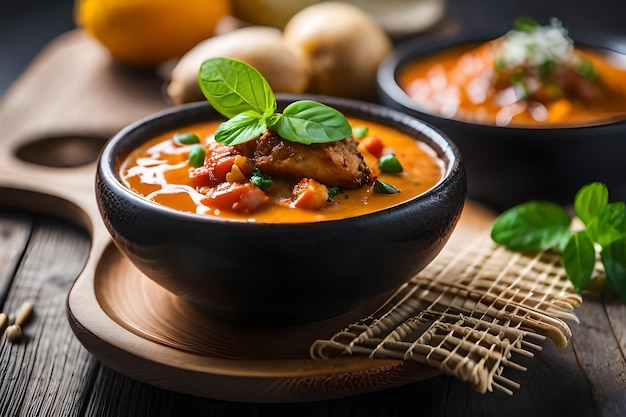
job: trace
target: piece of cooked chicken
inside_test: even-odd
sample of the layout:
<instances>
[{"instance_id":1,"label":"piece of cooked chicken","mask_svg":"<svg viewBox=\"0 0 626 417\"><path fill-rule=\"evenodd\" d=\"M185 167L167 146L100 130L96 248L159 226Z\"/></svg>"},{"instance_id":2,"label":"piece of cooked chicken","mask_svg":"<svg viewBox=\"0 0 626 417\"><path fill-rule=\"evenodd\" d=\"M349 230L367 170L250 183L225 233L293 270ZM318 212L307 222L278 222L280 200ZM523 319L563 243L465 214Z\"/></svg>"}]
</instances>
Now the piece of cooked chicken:
<instances>
[{"instance_id":1,"label":"piece of cooked chicken","mask_svg":"<svg viewBox=\"0 0 626 417\"><path fill-rule=\"evenodd\" d=\"M370 183L373 177L372 172L361 154L357 149L358 141L352 137L340 141L325 143L317 143L308 145L284 140L274 132L269 130L258 138L241 144L234 145L235 151L251 159L260 170L270 175L297 178L312 178L330 187L357 188Z\"/></svg>"}]
</instances>

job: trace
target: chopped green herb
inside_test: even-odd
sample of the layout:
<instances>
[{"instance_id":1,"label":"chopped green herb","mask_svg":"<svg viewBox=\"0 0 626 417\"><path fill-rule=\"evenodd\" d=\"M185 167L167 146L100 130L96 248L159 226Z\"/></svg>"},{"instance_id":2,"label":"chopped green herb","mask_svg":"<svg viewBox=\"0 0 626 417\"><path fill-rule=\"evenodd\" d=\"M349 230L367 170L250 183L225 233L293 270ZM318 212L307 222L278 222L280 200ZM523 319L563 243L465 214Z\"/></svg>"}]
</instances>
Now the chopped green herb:
<instances>
[{"instance_id":1,"label":"chopped green herb","mask_svg":"<svg viewBox=\"0 0 626 417\"><path fill-rule=\"evenodd\" d=\"M622 300L626 301L626 204L622 202L609 203L608 190L604 183L594 182L583 186L575 196L574 205L575 214L583 223L585 229L578 231L570 230L571 218L564 208L554 203L543 201L532 201L515 206L505 211L495 221L491 230L491 238L497 243L516 251L552 249L562 253L564 266L567 276L579 293L586 288L592 278L597 260L597 250L600 255L600 260L604 268L607 280Z\"/></svg>"},{"instance_id":2,"label":"chopped green herb","mask_svg":"<svg viewBox=\"0 0 626 417\"><path fill-rule=\"evenodd\" d=\"M527 87L524 80L523 73L520 71L515 71L510 77L510 82L514 89L517 98L520 100L526 99L528 96L528 92Z\"/></svg>"},{"instance_id":3,"label":"chopped green herb","mask_svg":"<svg viewBox=\"0 0 626 417\"><path fill-rule=\"evenodd\" d=\"M175 133L173 137L173 140L177 143L184 145L199 144L200 140L198 136L194 133L188 132L184 133Z\"/></svg>"},{"instance_id":4,"label":"chopped green herb","mask_svg":"<svg viewBox=\"0 0 626 417\"><path fill-rule=\"evenodd\" d=\"M576 70L579 74L588 80L595 83L599 81L600 77L598 73L595 70L592 63L586 58L582 58L582 59Z\"/></svg>"},{"instance_id":5,"label":"chopped green herb","mask_svg":"<svg viewBox=\"0 0 626 417\"><path fill-rule=\"evenodd\" d=\"M205 148L202 145L196 144L190 150L188 157L188 161L192 167L197 168L201 167L204 163L206 152Z\"/></svg>"},{"instance_id":6,"label":"chopped green herb","mask_svg":"<svg viewBox=\"0 0 626 417\"><path fill-rule=\"evenodd\" d=\"M353 136L357 139L362 139L366 137L369 131L369 127L365 126L358 126L353 129Z\"/></svg>"},{"instance_id":7,"label":"chopped green herb","mask_svg":"<svg viewBox=\"0 0 626 417\"><path fill-rule=\"evenodd\" d=\"M514 26L517 30L528 32L541 26L536 20L528 16L521 16L514 19Z\"/></svg>"},{"instance_id":8,"label":"chopped green herb","mask_svg":"<svg viewBox=\"0 0 626 417\"><path fill-rule=\"evenodd\" d=\"M540 64L538 68L539 77L541 81L545 84L553 84L552 75L553 71L556 66L555 62L551 60L547 60Z\"/></svg>"},{"instance_id":9,"label":"chopped green herb","mask_svg":"<svg viewBox=\"0 0 626 417\"><path fill-rule=\"evenodd\" d=\"M275 97L268 82L255 68L239 60L221 57L207 59L201 65L199 73L199 85L206 98L217 111L229 119L221 124L215 135L215 141L228 145L241 143L254 139L269 128L273 129L283 138L290 141L307 144L333 142L345 139L353 134L351 126L343 114L332 108L316 101L308 100L295 101L287 106L282 113L277 112L277 105Z\"/></svg>"},{"instance_id":10,"label":"chopped green herb","mask_svg":"<svg viewBox=\"0 0 626 417\"><path fill-rule=\"evenodd\" d=\"M263 173L260 169L255 167L252 175L249 181L260 189L264 191L272 187L274 183L272 178L268 175Z\"/></svg>"},{"instance_id":11,"label":"chopped green herb","mask_svg":"<svg viewBox=\"0 0 626 417\"><path fill-rule=\"evenodd\" d=\"M495 61L495 65L496 69L500 71L504 71L506 68L505 60L502 54L500 54L496 57Z\"/></svg>"},{"instance_id":12,"label":"chopped green herb","mask_svg":"<svg viewBox=\"0 0 626 417\"><path fill-rule=\"evenodd\" d=\"M401 191L399 189L393 186L378 179L376 179L374 183L373 188L374 193L381 194L393 194L398 193Z\"/></svg>"},{"instance_id":13,"label":"chopped green herb","mask_svg":"<svg viewBox=\"0 0 626 417\"><path fill-rule=\"evenodd\" d=\"M393 154L382 155L378 162L378 165L382 172L389 173L399 173L403 171L403 168L397 157Z\"/></svg>"},{"instance_id":14,"label":"chopped green herb","mask_svg":"<svg viewBox=\"0 0 626 417\"><path fill-rule=\"evenodd\" d=\"M340 194L341 191L339 187L328 187L328 201L330 201L339 194Z\"/></svg>"}]
</instances>

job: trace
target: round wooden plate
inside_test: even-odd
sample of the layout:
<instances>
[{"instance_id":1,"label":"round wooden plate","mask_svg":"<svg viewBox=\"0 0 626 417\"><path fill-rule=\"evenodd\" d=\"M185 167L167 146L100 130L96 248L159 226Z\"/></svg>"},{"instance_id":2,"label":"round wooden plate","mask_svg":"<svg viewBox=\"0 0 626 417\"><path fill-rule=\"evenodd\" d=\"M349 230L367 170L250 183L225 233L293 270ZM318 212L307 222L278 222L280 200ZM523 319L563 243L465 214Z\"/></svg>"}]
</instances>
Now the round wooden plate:
<instances>
[{"instance_id":1,"label":"round wooden plate","mask_svg":"<svg viewBox=\"0 0 626 417\"><path fill-rule=\"evenodd\" d=\"M243 328L213 321L182 300L162 288L139 272L111 243L106 247L93 274L81 276L70 291L67 306L71 326L85 347L109 367L141 381L164 388L195 395L226 400L256 402L289 402L318 400L357 394L417 381L439 374L438 370L394 360L377 360L365 358L348 358L337 360L313 360L308 357L308 347L317 337L328 337L352 321L365 315L379 303L373 302L349 314L324 322L288 328Z\"/></svg>"}]
</instances>

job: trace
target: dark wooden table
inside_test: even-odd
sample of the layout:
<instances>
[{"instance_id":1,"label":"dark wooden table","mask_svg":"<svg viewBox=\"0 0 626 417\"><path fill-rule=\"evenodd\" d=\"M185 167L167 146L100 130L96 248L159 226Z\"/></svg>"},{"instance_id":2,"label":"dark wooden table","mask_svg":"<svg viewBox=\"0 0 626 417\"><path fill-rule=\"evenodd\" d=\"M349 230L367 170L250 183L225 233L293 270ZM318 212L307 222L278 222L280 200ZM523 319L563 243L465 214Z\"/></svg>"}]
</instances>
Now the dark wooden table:
<instances>
[{"instance_id":1,"label":"dark wooden table","mask_svg":"<svg viewBox=\"0 0 626 417\"><path fill-rule=\"evenodd\" d=\"M308 403L284 404L245 404L200 398L160 389L133 380L102 365L83 348L70 329L65 314L65 300L68 290L84 264L89 250L90 238L85 231L58 219L3 208L0 212L0 285L3 310L12 312L23 300L35 301L35 313L24 327L25 337L21 343L12 344L3 339L0 345L0 415L59 416L220 416L240 415L259 416L291 415L308 416L378 415L383 416L591 416L617 417L626 415L626 363L624 357L626 342L626 308L611 297L586 297L577 313L582 323L572 326L574 336L566 349L557 348L550 342L544 343L544 350L527 364L528 370L513 376L522 386L511 396L498 392L478 395L464 383L444 375L398 388L382 390L374 393L339 399Z\"/></svg>"},{"instance_id":2,"label":"dark wooden table","mask_svg":"<svg viewBox=\"0 0 626 417\"><path fill-rule=\"evenodd\" d=\"M0 183L0 310L12 312L25 300L35 301L35 312L24 327L24 339L18 343L10 343L3 337L0 343L0 416L277 416L503 416L587 416L626 417L626 305L616 300L612 294L593 295L585 294L583 304L575 311L581 323L571 323L573 338L564 350L547 340L535 358L526 361L527 371L508 374L522 385L512 396L499 392L480 394L471 390L465 383L444 375L396 388L381 387L379 391L350 397L305 403L261 404L240 403L196 397L162 389L136 381L103 365L82 346L70 328L66 315L66 299L69 289L87 261L91 242L90 232L72 220L73 214L52 217L46 214L47 201L30 194L27 205L14 204L13 191ZM14 133L11 129L33 121L25 115L46 114L49 119L72 120L66 113L55 113L55 103L39 103L36 99L30 113L16 107L23 105L20 91L12 90L0 103L0 139ZM24 127L23 134L46 128L44 122L30 130ZM21 91L29 85L22 78L16 84ZM108 125L101 132L106 135L117 126ZM27 71L23 78L34 78L33 71ZM14 120L21 113L24 120ZM130 112L129 119L138 116ZM93 164L82 169L89 171Z\"/></svg>"}]
</instances>

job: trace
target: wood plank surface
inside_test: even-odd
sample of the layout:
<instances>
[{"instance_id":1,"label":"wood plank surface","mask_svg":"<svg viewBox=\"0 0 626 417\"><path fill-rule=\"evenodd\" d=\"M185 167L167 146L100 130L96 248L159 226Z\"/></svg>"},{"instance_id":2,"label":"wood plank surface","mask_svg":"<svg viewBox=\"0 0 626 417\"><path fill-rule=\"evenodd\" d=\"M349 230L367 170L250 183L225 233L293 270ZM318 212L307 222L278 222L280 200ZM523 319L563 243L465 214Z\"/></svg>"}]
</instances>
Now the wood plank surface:
<instances>
[{"instance_id":1,"label":"wood plank surface","mask_svg":"<svg viewBox=\"0 0 626 417\"><path fill-rule=\"evenodd\" d=\"M572 342L578 364L584 371L591 384L591 390L594 400L598 405L599 416L626 416L626 343L624 337L624 333L626 329L626 305L608 290L599 295L588 294L578 314L581 321L580 325L575 327Z\"/></svg>"},{"instance_id":2,"label":"wood plank surface","mask_svg":"<svg viewBox=\"0 0 626 417\"><path fill-rule=\"evenodd\" d=\"M64 307L68 289L84 265L89 245L89 237L85 232L47 218L3 213L0 225L1 246L3 251L17 253L22 249L16 268L12 269L9 276L3 275L11 284L1 310L7 312L14 312L23 301L32 300L35 304L34 313L23 327L24 336L19 343L8 343L5 337L0 348L0 416L34 415L76 415L84 406L97 363L74 337L68 325Z\"/></svg>"}]
</instances>

